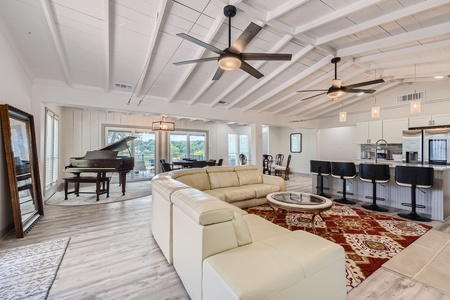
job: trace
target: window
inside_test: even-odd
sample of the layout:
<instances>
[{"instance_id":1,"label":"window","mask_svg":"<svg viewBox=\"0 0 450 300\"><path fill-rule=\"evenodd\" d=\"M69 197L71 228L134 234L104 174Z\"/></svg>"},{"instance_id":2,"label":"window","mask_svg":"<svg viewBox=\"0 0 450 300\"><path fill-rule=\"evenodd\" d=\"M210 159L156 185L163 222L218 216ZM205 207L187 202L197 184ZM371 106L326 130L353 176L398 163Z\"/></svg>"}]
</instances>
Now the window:
<instances>
[{"instance_id":1,"label":"window","mask_svg":"<svg viewBox=\"0 0 450 300\"><path fill-rule=\"evenodd\" d=\"M193 133L170 133L170 161L176 161L185 158L200 160L206 160L206 133L191 132Z\"/></svg>"},{"instance_id":2,"label":"window","mask_svg":"<svg viewBox=\"0 0 450 300\"><path fill-rule=\"evenodd\" d=\"M127 174L131 180L150 178L155 175L155 148L156 150L155 134L150 129L142 128L122 128L106 127L106 134L107 144L110 144L128 136L134 136L137 138L128 144L130 150L126 149L119 152L118 156L130 156L129 150L134 158L134 171Z\"/></svg>"},{"instance_id":3,"label":"window","mask_svg":"<svg viewBox=\"0 0 450 300\"><path fill-rule=\"evenodd\" d=\"M47 194L48 190L57 185L58 180L58 176L59 144L59 117L54 113L48 109L46 109L45 136L45 193Z\"/></svg>"},{"instance_id":4,"label":"window","mask_svg":"<svg viewBox=\"0 0 450 300\"><path fill-rule=\"evenodd\" d=\"M250 160L249 157L249 136L245 134L228 134L228 164L232 166L237 165L238 165L239 159L239 155L242 154L246 155L248 161Z\"/></svg>"}]
</instances>

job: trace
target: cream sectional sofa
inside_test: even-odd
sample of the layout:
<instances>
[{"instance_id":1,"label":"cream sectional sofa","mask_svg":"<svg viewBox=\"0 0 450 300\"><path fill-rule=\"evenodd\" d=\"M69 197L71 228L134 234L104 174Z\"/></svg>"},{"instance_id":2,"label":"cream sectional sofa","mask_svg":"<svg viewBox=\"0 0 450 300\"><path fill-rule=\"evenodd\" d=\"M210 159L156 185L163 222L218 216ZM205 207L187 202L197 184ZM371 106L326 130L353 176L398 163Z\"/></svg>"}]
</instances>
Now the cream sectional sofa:
<instances>
[{"instance_id":1,"label":"cream sectional sofa","mask_svg":"<svg viewBox=\"0 0 450 300\"><path fill-rule=\"evenodd\" d=\"M249 214L231 203L234 196L220 200L207 191L211 191L198 180L208 173L208 168L200 170L187 170L175 176L176 172L155 177L152 183L153 210L152 215L152 232L161 249L171 260L187 291L192 299L338 299L346 299L346 288L344 255L344 249L340 246L315 235L302 231L292 232L255 215ZM226 174L222 182L230 182ZM178 181L178 178L186 177L188 172L192 175ZM242 205L244 200L235 200ZM171 231L167 229L169 219ZM171 237L170 241L166 238L168 233Z\"/></svg>"},{"instance_id":2,"label":"cream sectional sofa","mask_svg":"<svg viewBox=\"0 0 450 300\"><path fill-rule=\"evenodd\" d=\"M285 181L280 177L261 174L255 165L230 167L226 166L214 167L185 169L159 174L153 178L152 183L153 216L152 217L152 230L154 237L169 263L172 263L172 207L171 194L177 190L191 187L213 196L225 202L231 203L236 207L246 208L262 204L267 202L266 197L269 193L286 190Z\"/></svg>"}]
</instances>

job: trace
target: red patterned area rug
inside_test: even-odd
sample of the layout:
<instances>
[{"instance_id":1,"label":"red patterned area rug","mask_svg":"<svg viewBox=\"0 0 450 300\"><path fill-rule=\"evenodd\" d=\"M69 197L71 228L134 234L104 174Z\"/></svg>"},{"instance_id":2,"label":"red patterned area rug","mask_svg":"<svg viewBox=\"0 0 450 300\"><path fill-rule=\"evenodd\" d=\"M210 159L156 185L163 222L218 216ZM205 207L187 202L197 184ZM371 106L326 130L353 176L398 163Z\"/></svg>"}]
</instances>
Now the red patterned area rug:
<instances>
[{"instance_id":1,"label":"red patterned area rug","mask_svg":"<svg viewBox=\"0 0 450 300\"><path fill-rule=\"evenodd\" d=\"M366 210L334 203L331 209L321 213L324 221L320 217L316 217L315 228L318 235L343 246L346 252L346 267L347 291L351 290L379 268L387 261L400 252L426 232L433 227L401 219L392 217ZM279 210L273 222L291 230L304 230L312 233L311 214L305 213L292 213ZM250 213L258 215L272 222L273 211L268 204L245 209Z\"/></svg>"}]
</instances>

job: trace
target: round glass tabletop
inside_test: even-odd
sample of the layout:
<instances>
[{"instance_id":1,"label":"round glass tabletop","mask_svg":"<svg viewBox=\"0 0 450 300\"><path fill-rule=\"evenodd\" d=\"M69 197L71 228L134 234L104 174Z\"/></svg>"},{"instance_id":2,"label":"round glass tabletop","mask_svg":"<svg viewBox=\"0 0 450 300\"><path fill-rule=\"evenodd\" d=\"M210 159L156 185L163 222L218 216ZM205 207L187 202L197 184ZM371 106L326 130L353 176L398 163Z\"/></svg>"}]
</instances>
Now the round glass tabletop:
<instances>
[{"instance_id":1,"label":"round glass tabletop","mask_svg":"<svg viewBox=\"0 0 450 300\"><path fill-rule=\"evenodd\" d=\"M275 193L271 195L271 198L275 200L280 202L289 204L312 205L320 205L325 203L327 199L320 197L319 196L307 193L287 192L282 192L280 193Z\"/></svg>"}]
</instances>

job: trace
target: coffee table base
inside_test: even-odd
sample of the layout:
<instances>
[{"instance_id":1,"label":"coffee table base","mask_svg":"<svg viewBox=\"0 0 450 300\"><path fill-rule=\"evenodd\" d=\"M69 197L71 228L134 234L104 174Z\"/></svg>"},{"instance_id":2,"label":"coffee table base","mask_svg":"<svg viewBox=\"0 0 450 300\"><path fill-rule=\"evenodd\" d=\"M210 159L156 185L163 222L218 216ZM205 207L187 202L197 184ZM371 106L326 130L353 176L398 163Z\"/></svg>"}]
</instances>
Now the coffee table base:
<instances>
[{"instance_id":1,"label":"coffee table base","mask_svg":"<svg viewBox=\"0 0 450 300\"><path fill-rule=\"evenodd\" d=\"M314 234L317 234L315 226L315 220L318 215L321 219L321 220L325 222L325 221L322 215L321 216L321 212L309 212L295 211L291 211L291 213L299 212L302 213L312 213L311 224ZM273 210L273 215L271 221L272 222L274 221L276 216L279 209L280 208L275 208L271 206L271 207ZM281 210L286 210L288 209L281 208Z\"/></svg>"}]
</instances>

